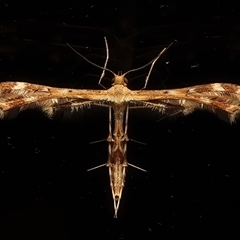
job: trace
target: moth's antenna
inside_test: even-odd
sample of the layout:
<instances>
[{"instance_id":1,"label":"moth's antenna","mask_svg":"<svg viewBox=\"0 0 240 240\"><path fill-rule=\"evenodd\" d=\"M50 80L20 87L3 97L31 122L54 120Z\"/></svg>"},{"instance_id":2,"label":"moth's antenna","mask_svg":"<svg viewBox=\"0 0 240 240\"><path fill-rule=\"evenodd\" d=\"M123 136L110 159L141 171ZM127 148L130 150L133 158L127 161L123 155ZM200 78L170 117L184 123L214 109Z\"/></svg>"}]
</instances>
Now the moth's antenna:
<instances>
[{"instance_id":1,"label":"moth's antenna","mask_svg":"<svg viewBox=\"0 0 240 240\"><path fill-rule=\"evenodd\" d=\"M169 47L173 44L173 43L174 42L170 43L168 47L163 49L160 53L152 62L152 64L149 71L148 75L146 77L144 87L141 89L145 89L149 79L149 77L152 71L153 67L155 63L160 57L163 53L167 51Z\"/></svg>"},{"instance_id":2,"label":"moth's antenna","mask_svg":"<svg viewBox=\"0 0 240 240\"><path fill-rule=\"evenodd\" d=\"M104 63L103 71L100 77L98 84L100 85L105 89L106 89L101 83L101 81L105 74L105 71L109 57L109 50L107 40L105 36L104 38L106 49L106 56L105 65Z\"/></svg>"},{"instance_id":3,"label":"moth's antenna","mask_svg":"<svg viewBox=\"0 0 240 240\"><path fill-rule=\"evenodd\" d=\"M151 63L151 66L148 74L145 80L145 83L143 88L141 89L145 89L148 82L149 78L150 75L152 70L155 63L161 56L164 53L170 48L173 43L172 41L168 46L169 47L166 47L152 60L148 63L138 68L137 68L130 70L122 75L124 75L124 76L129 73L132 72L140 70L150 65Z\"/></svg>"},{"instance_id":4,"label":"moth's antenna","mask_svg":"<svg viewBox=\"0 0 240 240\"><path fill-rule=\"evenodd\" d=\"M66 45L70 48L78 55L86 61L94 66L103 70L103 72L101 76L101 78L104 76L105 72L105 70L110 72L111 73L115 76L116 74L114 72L107 68L106 67L108 59L108 56L107 58L105 62L105 63L104 67L101 66L89 60L81 54L74 49L70 44L66 43ZM106 38L105 40L105 45L106 43ZM108 53L108 48L107 50L107 55Z\"/></svg>"}]
</instances>

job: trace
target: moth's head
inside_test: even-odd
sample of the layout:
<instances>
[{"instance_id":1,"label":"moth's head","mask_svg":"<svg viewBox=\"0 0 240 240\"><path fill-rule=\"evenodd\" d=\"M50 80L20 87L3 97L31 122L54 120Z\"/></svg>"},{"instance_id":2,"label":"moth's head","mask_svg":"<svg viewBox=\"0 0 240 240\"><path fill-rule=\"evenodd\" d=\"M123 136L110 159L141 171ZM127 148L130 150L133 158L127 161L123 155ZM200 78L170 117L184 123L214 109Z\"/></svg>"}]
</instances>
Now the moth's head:
<instances>
[{"instance_id":1,"label":"moth's head","mask_svg":"<svg viewBox=\"0 0 240 240\"><path fill-rule=\"evenodd\" d=\"M115 85L120 85L127 86L128 81L126 77L125 78L125 74L121 75L123 74L116 75L118 74L114 74L114 78L112 79L112 83L113 87Z\"/></svg>"}]
</instances>

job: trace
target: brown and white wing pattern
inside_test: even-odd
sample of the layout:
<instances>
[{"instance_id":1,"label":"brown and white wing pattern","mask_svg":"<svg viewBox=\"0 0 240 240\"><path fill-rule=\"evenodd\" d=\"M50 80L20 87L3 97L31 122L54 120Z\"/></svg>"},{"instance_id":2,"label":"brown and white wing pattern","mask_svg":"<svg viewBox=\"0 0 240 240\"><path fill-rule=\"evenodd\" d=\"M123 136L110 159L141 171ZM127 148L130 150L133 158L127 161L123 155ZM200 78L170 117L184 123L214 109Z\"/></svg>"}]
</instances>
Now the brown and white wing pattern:
<instances>
[{"instance_id":1,"label":"brown and white wing pattern","mask_svg":"<svg viewBox=\"0 0 240 240\"><path fill-rule=\"evenodd\" d=\"M224 120L230 121L230 123L234 122L238 118L240 117L240 86L234 84L220 83L215 83L211 84L199 85L180 89L158 90L147 90L133 91L133 98L136 101L132 101L132 106L155 109L160 111L162 114L173 115L177 113L182 113L185 115L192 113L195 110L199 109L211 111Z\"/></svg>"},{"instance_id":2,"label":"brown and white wing pattern","mask_svg":"<svg viewBox=\"0 0 240 240\"><path fill-rule=\"evenodd\" d=\"M93 105L91 104L101 105L105 95L105 92L102 90L81 90L66 88L56 88L40 85L21 82L4 82L0 84L0 118L4 118L10 114L15 116L17 113L26 109L40 109L50 117L55 113L58 109L69 108L73 111L83 107Z\"/></svg>"},{"instance_id":3,"label":"brown and white wing pattern","mask_svg":"<svg viewBox=\"0 0 240 240\"><path fill-rule=\"evenodd\" d=\"M21 82L5 82L0 84L0 118L3 118L10 113L16 114L21 111L28 109L38 108L44 112L50 117L59 109L69 108L73 111L86 106L96 105L99 106L108 106L112 103L116 104L120 104L124 102L128 102L131 108L149 108L157 110L163 114L171 116L180 113L186 115L191 113L195 110L199 109L211 111L224 120L228 120L232 123L236 119L240 117L240 86L232 84L222 83L217 83L201 85L177 89L155 90L148 90L130 91L127 87L120 85L116 85L107 90L82 90L66 88L56 88L40 85Z\"/></svg>"}]
</instances>

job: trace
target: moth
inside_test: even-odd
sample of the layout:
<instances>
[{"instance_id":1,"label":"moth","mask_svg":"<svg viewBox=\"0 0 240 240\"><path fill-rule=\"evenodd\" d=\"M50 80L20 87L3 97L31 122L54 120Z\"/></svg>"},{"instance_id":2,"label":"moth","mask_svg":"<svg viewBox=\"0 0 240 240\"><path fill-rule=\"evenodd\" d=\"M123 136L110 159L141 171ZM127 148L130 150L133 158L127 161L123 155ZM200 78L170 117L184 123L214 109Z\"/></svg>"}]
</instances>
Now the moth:
<instances>
[{"instance_id":1,"label":"moth","mask_svg":"<svg viewBox=\"0 0 240 240\"><path fill-rule=\"evenodd\" d=\"M126 170L128 166L138 167L128 163L127 158L128 128L128 121L129 111L134 108L148 108L158 111L160 115L172 116L176 114L188 115L197 109L211 111L224 120L229 120L232 124L240 115L240 86L234 84L222 83L217 83L193 86L189 87L176 89L150 90L145 90L152 68L157 60L168 48L164 48L155 59L142 67L131 70L123 74L117 74L106 68L109 56L107 42L105 38L107 56L104 67L99 66L93 63L92 64L104 70L99 81L100 86L106 69L114 75L112 85L109 89L97 90L74 89L68 88L57 88L23 82L4 82L0 83L0 118L6 117L11 111L18 112L29 109L38 109L45 113L48 117L52 117L58 110L70 109L73 111L81 109L91 106L105 107L109 109L109 130L107 139L108 145L108 157L106 165L109 169L110 185L112 193L114 208L114 216L116 219L125 182ZM130 90L127 86L127 80L126 75L130 72L139 70L151 64L149 73L146 78L144 87L140 90ZM87 59L77 52L82 57L88 61ZM101 165L90 170L100 167ZM76 52L70 45L69 46Z\"/></svg>"}]
</instances>

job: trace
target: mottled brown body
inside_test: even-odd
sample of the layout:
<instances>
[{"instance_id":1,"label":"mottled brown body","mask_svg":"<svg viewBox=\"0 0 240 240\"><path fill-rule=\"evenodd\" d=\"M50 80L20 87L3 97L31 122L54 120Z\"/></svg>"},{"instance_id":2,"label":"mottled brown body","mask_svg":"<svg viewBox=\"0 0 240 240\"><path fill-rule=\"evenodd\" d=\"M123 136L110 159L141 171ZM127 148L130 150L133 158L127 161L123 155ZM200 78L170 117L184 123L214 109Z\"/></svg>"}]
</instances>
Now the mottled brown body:
<instances>
[{"instance_id":1,"label":"mottled brown body","mask_svg":"<svg viewBox=\"0 0 240 240\"><path fill-rule=\"evenodd\" d=\"M84 90L61 88L57 88L21 82L5 82L0 84L0 117L3 118L13 109L21 111L27 109L38 108L51 117L58 109L70 108L74 111L85 106L94 105L98 106L109 107L109 134L107 140L109 144L108 151L108 158L106 166L109 168L110 184L114 203L114 216L117 217L117 213L122 195L128 163L126 158L128 137L127 133L128 117L128 113L131 108L149 108L157 110L162 114L170 116L181 113L185 116L197 109L208 110L215 113L220 117L226 120L227 118L232 124L240 115L240 86L232 84L222 83L218 83L195 86L179 89L157 90L144 90L132 91L127 88L126 79L124 75L115 75L112 87L106 90Z\"/></svg>"}]
</instances>

